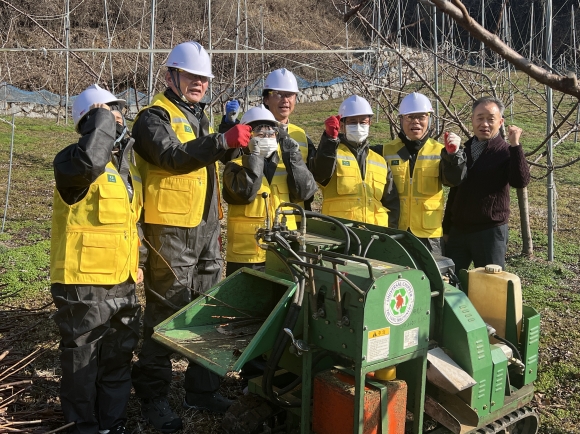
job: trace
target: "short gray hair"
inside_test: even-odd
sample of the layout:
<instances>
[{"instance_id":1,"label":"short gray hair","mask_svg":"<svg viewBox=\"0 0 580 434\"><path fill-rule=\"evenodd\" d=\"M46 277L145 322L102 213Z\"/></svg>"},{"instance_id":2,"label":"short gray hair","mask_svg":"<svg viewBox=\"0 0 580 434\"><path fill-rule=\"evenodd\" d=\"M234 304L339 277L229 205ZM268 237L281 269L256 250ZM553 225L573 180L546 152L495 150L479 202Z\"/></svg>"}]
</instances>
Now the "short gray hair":
<instances>
[{"instance_id":1,"label":"short gray hair","mask_svg":"<svg viewBox=\"0 0 580 434\"><path fill-rule=\"evenodd\" d=\"M491 96L485 96L480 98L473 102L472 109L472 113L474 112L478 105L491 103L495 104L498 108L500 112L500 113L503 117L505 106L502 101L495 97Z\"/></svg>"}]
</instances>

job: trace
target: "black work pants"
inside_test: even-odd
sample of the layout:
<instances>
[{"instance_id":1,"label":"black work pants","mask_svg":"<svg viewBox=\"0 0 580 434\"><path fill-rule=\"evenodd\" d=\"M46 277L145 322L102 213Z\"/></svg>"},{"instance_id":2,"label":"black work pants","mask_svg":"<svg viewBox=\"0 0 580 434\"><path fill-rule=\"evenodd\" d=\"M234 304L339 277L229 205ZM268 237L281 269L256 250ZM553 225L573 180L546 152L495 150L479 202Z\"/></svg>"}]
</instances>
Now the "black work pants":
<instances>
[{"instance_id":1,"label":"black work pants","mask_svg":"<svg viewBox=\"0 0 580 434\"><path fill-rule=\"evenodd\" d=\"M503 225L475 232L465 232L451 226L448 240L445 245L445 256L449 257L455 264L456 272L461 269L468 269L472 261L475 268L482 267L491 264L499 265L505 270L505 258L509 232L507 223Z\"/></svg>"},{"instance_id":2,"label":"black work pants","mask_svg":"<svg viewBox=\"0 0 580 434\"><path fill-rule=\"evenodd\" d=\"M418 238L426 247L432 255L442 255L441 240L440 238Z\"/></svg>"},{"instance_id":3,"label":"black work pants","mask_svg":"<svg viewBox=\"0 0 580 434\"><path fill-rule=\"evenodd\" d=\"M223 262L220 252L219 240L220 228L218 219L211 222L202 222L198 227L186 228L147 224L143 225L145 237L150 244L144 280L146 296L143 345L139 354L139 360L133 365L132 378L136 394L141 399L168 396L172 375L171 355L173 351L152 339L153 327L164 320L197 297L198 292L204 293L221 280ZM195 363L190 362L185 374L184 387L187 392L196 393L216 392L220 385L220 376Z\"/></svg>"},{"instance_id":4,"label":"black work pants","mask_svg":"<svg viewBox=\"0 0 580 434\"><path fill-rule=\"evenodd\" d=\"M77 422L70 432L92 434L125 422L126 418L125 412L131 389L130 365L134 349L138 342L140 309L135 292L135 285L131 280L122 284L105 286L77 285L55 283L51 285L51 293L57 310L54 319L60 331L61 339L60 345L62 374L60 396L62 409L66 422Z\"/></svg>"}]
</instances>

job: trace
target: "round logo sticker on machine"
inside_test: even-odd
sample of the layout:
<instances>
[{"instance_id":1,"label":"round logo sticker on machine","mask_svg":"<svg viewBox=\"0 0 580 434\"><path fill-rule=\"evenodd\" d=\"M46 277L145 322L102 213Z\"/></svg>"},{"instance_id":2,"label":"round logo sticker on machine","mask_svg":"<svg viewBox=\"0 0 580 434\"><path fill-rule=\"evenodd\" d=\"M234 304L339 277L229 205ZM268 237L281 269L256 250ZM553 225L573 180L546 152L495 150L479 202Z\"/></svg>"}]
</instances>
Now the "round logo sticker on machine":
<instances>
[{"instance_id":1,"label":"round logo sticker on machine","mask_svg":"<svg viewBox=\"0 0 580 434\"><path fill-rule=\"evenodd\" d=\"M399 279L391 284L385 296L384 305L384 311L387 321L394 325L399 325L404 323L412 313L414 304L414 290L412 285L407 279Z\"/></svg>"}]
</instances>

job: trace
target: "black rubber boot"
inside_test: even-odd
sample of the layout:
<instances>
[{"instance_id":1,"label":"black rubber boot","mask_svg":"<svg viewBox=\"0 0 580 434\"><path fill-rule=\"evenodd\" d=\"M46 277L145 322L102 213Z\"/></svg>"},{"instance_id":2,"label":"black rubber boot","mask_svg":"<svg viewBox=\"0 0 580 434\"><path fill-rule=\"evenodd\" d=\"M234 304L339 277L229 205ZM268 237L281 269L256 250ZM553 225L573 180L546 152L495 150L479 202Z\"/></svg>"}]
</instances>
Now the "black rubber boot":
<instances>
[{"instance_id":1,"label":"black rubber boot","mask_svg":"<svg viewBox=\"0 0 580 434\"><path fill-rule=\"evenodd\" d=\"M143 418L147 420L155 429L163 433L173 433L179 430L183 427L181 418L172 410L166 398L164 397L158 397L148 400L142 400L141 405L141 410Z\"/></svg>"},{"instance_id":2,"label":"black rubber boot","mask_svg":"<svg viewBox=\"0 0 580 434\"><path fill-rule=\"evenodd\" d=\"M199 394L187 392L182 406L187 409L206 410L215 413L224 414L233 402L233 401L226 398L217 392L199 393Z\"/></svg>"}]
</instances>

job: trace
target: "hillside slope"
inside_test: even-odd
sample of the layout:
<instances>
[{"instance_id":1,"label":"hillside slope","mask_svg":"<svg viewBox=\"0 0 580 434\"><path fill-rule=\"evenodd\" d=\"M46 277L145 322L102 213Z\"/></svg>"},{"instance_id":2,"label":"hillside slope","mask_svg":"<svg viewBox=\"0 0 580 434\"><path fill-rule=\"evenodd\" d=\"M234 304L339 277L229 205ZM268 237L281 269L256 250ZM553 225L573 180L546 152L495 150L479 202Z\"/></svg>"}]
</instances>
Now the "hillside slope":
<instances>
[{"instance_id":1,"label":"hillside slope","mask_svg":"<svg viewBox=\"0 0 580 434\"><path fill-rule=\"evenodd\" d=\"M261 48L263 27L264 49L303 49L325 48L329 45L346 45L343 19L331 2L315 0L288 1L278 0L259 0L248 2L247 23L250 48ZM85 0L70 0L70 48L107 48L109 44L107 34L108 25L112 48L149 48L150 1L146 0L130 2L119 0L92 2ZM61 48L65 42L65 2L58 0L10 0L0 3L0 45L4 47L45 48ZM148 55L135 53L115 54L82 52L70 57L70 93L75 94L91 83L99 81L118 92L132 86L141 90L147 87ZM49 52L18 52L0 53L0 80L28 90L45 89L63 95L65 84L65 53ZM208 0L162 0L157 2L155 48L170 48L181 41L193 39L208 47ZM223 0L211 0L212 45L216 49L234 49L236 35L237 3ZM297 71L300 75L314 78L318 72L313 68L300 65L315 63L316 57L264 55L264 71L284 66ZM235 60L234 55L217 54L213 62L217 83L232 82ZM262 74L262 55L249 55L249 78ZM244 2L241 1L239 46L244 49L246 25L244 18ZM238 56L237 73L238 85L245 77L245 55ZM350 46L362 44L363 38L355 31L349 30ZM155 60L157 74L166 55L157 53ZM163 86L158 74L157 88Z\"/></svg>"}]
</instances>

